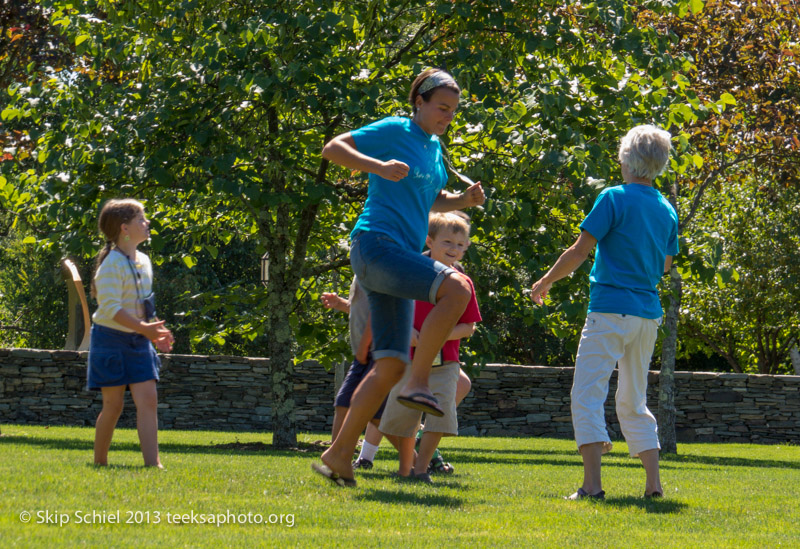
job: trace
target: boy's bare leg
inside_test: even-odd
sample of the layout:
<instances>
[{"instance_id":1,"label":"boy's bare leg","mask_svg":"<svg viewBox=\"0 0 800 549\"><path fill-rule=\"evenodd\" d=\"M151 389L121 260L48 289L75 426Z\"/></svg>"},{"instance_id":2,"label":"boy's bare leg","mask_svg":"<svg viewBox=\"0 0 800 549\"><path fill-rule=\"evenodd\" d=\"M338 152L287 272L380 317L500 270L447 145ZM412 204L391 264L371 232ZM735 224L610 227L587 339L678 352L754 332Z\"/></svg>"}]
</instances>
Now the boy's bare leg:
<instances>
[{"instance_id":1,"label":"boy's bare leg","mask_svg":"<svg viewBox=\"0 0 800 549\"><path fill-rule=\"evenodd\" d=\"M603 453L604 446L604 442L595 442L582 445L579 449L583 461L584 471L584 479L582 487L584 491L591 495L596 494L602 490L601 475L601 457Z\"/></svg>"},{"instance_id":2,"label":"boy's bare leg","mask_svg":"<svg viewBox=\"0 0 800 549\"><path fill-rule=\"evenodd\" d=\"M365 433L364 441L375 446L379 445L383 437L383 435L379 430L374 419L368 423Z\"/></svg>"},{"instance_id":3,"label":"boy's bare leg","mask_svg":"<svg viewBox=\"0 0 800 549\"><path fill-rule=\"evenodd\" d=\"M415 447L415 438L411 437L398 437L398 455L399 461L398 474L402 476L409 476L411 473L414 466L415 458L414 445Z\"/></svg>"},{"instance_id":4,"label":"boy's bare leg","mask_svg":"<svg viewBox=\"0 0 800 549\"><path fill-rule=\"evenodd\" d=\"M383 435L392 445L396 450L400 451L400 444L402 437L400 437L395 435L383 434Z\"/></svg>"},{"instance_id":5,"label":"boy's bare leg","mask_svg":"<svg viewBox=\"0 0 800 549\"><path fill-rule=\"evenodd\" d=\"M430 462L442 438L443 433L428 432L424 432L420 442L417 457L417 461L414 470L414 474L419 474L426 473Z\"/></svg>"},{"instance_id":6,"label":"boy's bare leg","mask_svg":"<svg viewBox=\"0 0 800 549\"><path fill-rule=\"evenodd\" d=\"M371 468L371 465L375 458L383 435L378 429L377 425L379 421L373 418L367 425L361 450L357 459L354 463L354 469L358 463L358 467L362 467ZM364 464L368 461L369 465Z\"/></svg>"},{"instance_id":7,"label":"boy's bare leg","mask_svg":"<svg viewBox=\"0 0 800 549\"><path fill-rule=\"evenodd\" d=\"M459 369L459 377L457 383L455 401L457 407L469 393L471 389L471 381L467 375L463 370Z\"/></svg>"},{"instance_id":8,"label":"boy's bare leg","mask_svg":"<svg viewBox=\"0 0 800 549\"><path fill-rule=\"evenodd\" d=\"M447 277L440 286L436 296L437 302L424 321L419 332L419 339L412 362L410 377L398 396L406 397L416 393L431 394L428 384L428 380L432 363L468 305L471 294L471 289L468 282L459 274L455 273Z\"/></svg>"},{"instance_id":9,"label":"boy's bare leg","mask_svg":"<svg viewBox=\"0 0 800 549\"><path fill-rule=\"evenodd\" d=\"M646 471L646 483L645 494L650 495L657 492L663 495L663 491L660 479L659 460L659 451L657 448L639 452L639 457Z\"/></svg>"},{"instance_id":10,"label":"boy's bare leg","mask_svg":"<svg viewBox=\"0 0 800 549\"><path fill-rule=\"evenodd\" d=\"M124 396L125 386L118 386L114 387L102 387L102 409L96 420L96 429L94 445L94 464L99 465L108 466L108 453L115 428L124 406Z\"/></svg>"},{"instance_id":11,"label":"boy's bare leg","mask_svg":"<svg viewBox=\"0 0 800 549\"><path fill-rule=\"evenodd\" d=\"M131 384L130 389L137 411L137 429L144 460L146 466L162 467L159 456L158 438L157 391L155 379L143 382Z\"/></svg>"},{"instance_id":12,"label":"boy's bare leg","mask_svg":"<svg viewBox=\"0 0 800 549\"><path fill-rule=\"evenodd\" d=\"M379 431L382 436L400 453L402 450L401 445L404 438L396 435L388 434ZM379 430L380 420L373 419L371 423L373 425ZM413 465L413 461L416 457L416 453L414 450L412 461L412 467ZM412 445L412 451L414 446Z\"/></svg>"},{"instance_id":13,"label":"boy's bare leg","mask_svg":"<svg viewBox=\"0 0 800 549\"><path fill-rule=\"evenodd\" d=\"M352 459L359 438L366 426L375 414L393 386L402 378L405 368L404 362L396 358L387 357L377 360L374 367L364 378L354 393L351 403L340 430L332 445L320 456L323 463L342 478L353 479Z\"/></svg>"}]
</instances>

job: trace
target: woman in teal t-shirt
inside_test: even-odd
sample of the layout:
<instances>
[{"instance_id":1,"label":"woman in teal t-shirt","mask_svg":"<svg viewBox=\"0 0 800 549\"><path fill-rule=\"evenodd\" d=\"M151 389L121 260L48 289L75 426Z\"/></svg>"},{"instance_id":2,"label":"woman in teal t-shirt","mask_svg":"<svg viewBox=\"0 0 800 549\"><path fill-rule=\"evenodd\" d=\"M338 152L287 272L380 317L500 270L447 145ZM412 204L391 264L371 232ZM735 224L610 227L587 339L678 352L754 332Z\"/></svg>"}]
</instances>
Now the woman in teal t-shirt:
<instances>
[{"instance_id":1,"label":"woman in teal t-shirt","mask_svg":"<svg viewBox=\"0 0 800 549\"><path fill-rule=\"evenodd\" d=\"M480 182L455 195L443 190L447 179L439 138L447 129L457 108L461 91L452 76L443 70L429 69L416 76L409 97L413 110L412 118L389 117L356 130L339 135L326 144L322 152L324 158L348 168L369 173L369 188L364 210L351 234L351 265L369 299L375 366L355 392L345 421L333 445L322 456L323 465L314 464L314 469L340 485L354 485L351 459L360 434L391 389L401 378L409 361L408 354L415 299L436 304L422 328L408 383L397 398L405 405L440 417L443 413L427 385L431 364L463 312L471 295L469 283L452 269L421 254L427 232L429 211L449 211L482 204L485 198Z\"/></svg>"},{"instance_id":2,"label":"woman in teal t-shirt","mask_svg":"<svg viewBox=\"0 0 800 549\"><path fill-rule=\"evenodd\" d=\"M577 352L571 396L571 409L575 439L584 464L583 485L566 499L605 499L601 476L601 457L613 447L606 427L604 406L612 373L618 366L618 386L615 398L617 415L630 455L641 460L646 475L644 497L662 497L659 462L659 444L656 419L647 407L648 370L662 314L657 285L662 275L669 271L673 256L678 253L678 219L675 210L654 186L654 180L667 167L671 145L670 133L651 125L639 125L630 130L620 141L619 159L624 184L606 189L598 197L591 211L580 225L581 233L575 243L562 254L551 269L531 287L531 298L540 305L554 283L577 269L595 248L595 259L590 276L590 298L588 312Z\"/></svg>"}]
</instances>

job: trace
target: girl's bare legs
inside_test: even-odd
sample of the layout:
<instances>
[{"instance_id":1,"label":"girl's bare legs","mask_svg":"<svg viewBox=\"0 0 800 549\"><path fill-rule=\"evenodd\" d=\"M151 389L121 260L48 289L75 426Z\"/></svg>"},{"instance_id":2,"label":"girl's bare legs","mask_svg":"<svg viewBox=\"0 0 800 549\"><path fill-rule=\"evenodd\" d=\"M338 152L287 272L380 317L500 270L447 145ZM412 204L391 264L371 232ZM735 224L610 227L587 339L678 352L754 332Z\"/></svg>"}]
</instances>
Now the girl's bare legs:
<instances>
[{"instance_id":1,"label":"girl's bare legs","mask_svg":"<svg viewBox=\"0 0 800 549\"><path fill-rule=\"evenodd\" d=\"M95 465L108 466L108 453L115 428L124 406L124 396L125 386L106 387L102 387L102 409L96 420L96 429L94 445L94 461Z\"/></svg>"},{"instance_id":2,"label":"girl's bare legs","mask_svg":"<svg viewBox=\"0 0 800 549\"><path fill-rule=\"evenodd\" d=\"M163 468L159 457L158 440L157 391L155 379L143 382L131 384L130 388L137 412L137 429L145 465Z\"/></svg>"},{"instance_id":3,"label":"girl's bare legs","mask_svg":"<svg viewBox=\"0 0 800 549\"><path fill-rule=\"evenodd\" d=\"M431 394L428 384L428 380L432 363L468 305L471 294L471 288L468 282L457 272L447 277L439 287L436 298L437 302L426 318L419 331L419 339L412 362L410 378L398 396L406 397L416 393Z\"/></svg>"}]
</instances>

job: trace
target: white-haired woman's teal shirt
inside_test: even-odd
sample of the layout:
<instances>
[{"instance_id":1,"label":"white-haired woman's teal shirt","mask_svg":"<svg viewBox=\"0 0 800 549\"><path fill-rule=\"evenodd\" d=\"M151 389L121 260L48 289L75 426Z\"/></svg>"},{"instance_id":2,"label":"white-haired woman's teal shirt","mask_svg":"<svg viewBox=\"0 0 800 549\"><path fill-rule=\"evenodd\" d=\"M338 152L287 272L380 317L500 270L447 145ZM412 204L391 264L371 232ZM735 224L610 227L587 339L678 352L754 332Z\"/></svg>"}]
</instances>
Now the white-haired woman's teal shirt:
<instances>
[{"instance_id":1,"label":"white-haired woman's teal shirt","mask_svg":"<svg viewBox=\"0 0 800 549\"><path fill-rule=\"evenodd\" d=\"M422 252L428 228L428 216L434 201L446 184L447 177L438 136L428 134L409 118L389 117L351 132L358 152L382 161L398 160L407 164L410 169L408 177L396 182L385 179L375 174L369 174L368 196L364 208L351 234L361 231L377 231L389 236L399 244L411 250Z\"/></svg>"},{"instance_id":2,"label":"white-haired woman's teal shirt","mask_svg":"<svg viewBox=\"0 0 800 549\"><path fill-rule=\"evenodd\" d=\"M627 314L650 319L660 318L663 313L657 289L657 285L662 276L666 256L675 256L678 252L678 217L672 205L653 187L632 183L605 189L597 198L591 211L579 227L597 239L595 259L590 275L590 295L589 312Z\"/></svg>"}]
</instances>

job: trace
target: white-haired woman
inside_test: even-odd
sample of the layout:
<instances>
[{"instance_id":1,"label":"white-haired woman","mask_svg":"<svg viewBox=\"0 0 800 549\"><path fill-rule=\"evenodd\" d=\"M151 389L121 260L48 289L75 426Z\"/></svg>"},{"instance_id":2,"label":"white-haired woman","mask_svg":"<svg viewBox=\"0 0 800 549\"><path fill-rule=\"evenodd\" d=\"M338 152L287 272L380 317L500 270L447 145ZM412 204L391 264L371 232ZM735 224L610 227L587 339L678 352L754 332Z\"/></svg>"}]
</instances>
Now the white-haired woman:
<instances>
[{"instance_id":1,"label":"white-haired woman","mask_svg":"<svg viewBox=\"0 0 800 549\"><path fill-rule=\"evenodd\" d=\"M663 493L659 471L659 445L656 420L647 407L646 398L648 369L662 316L662 308L656 287L662 275L669 270L673 257L678 251L678 221L676 211L653 185L653 180L666 168L670 150L670 133L651 125L641 125L630 130L621 140L619 156L624 184L605 189L598 197L591 211L581 224L581 234L575 243L563 253L551 269L532 286L532 299L540 305L554 282L570 274L582 264L596 246L595 260L590 276L590 301L577 355L571 398L572 417L576 440L584 465L584 484L567 499L605 499L601 481L601 456L612 448L605 424L604 405L607 396L609 379L615 367L619 366L616 408L622 431L632 457L639 457L646 471L645 497L661 497Z\"/></svg>"}]
</instances>

